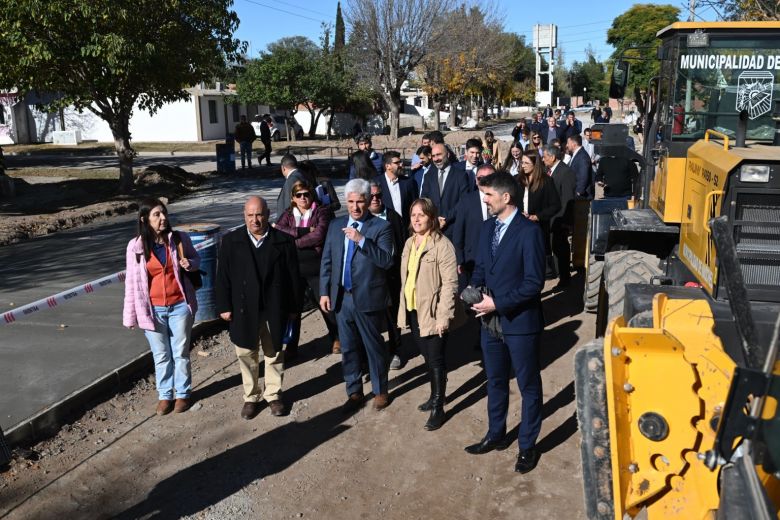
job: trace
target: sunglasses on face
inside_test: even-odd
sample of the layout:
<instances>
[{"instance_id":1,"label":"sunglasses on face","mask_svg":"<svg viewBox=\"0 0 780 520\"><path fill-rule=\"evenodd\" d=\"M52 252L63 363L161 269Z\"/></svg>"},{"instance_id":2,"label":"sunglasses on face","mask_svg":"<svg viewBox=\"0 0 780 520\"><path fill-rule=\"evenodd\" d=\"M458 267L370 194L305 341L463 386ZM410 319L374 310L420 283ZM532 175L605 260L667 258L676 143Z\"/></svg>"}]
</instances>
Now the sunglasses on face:
<instances>
[{"instance_id":1,"label":"sunglasses on face","mask_svg":"<svg viewBox=\"0 0 780 520\"><path fill-rule=\"evenodd\" d=\"M299 192L295 194L296 199L297 198L308 198L311 196L310 192Z\"/></svg>"},{"instance_id":2,"label":"sunglasses on face","mask_svg":"<svg viewBox=\"0 0 780 520\"><path fill-rule=\"evenodd\" d=\"M381 199L382 197L382 193L380 192L378 193L372 193L370 197L372 199Z\"/></svg>"}]
</instances>

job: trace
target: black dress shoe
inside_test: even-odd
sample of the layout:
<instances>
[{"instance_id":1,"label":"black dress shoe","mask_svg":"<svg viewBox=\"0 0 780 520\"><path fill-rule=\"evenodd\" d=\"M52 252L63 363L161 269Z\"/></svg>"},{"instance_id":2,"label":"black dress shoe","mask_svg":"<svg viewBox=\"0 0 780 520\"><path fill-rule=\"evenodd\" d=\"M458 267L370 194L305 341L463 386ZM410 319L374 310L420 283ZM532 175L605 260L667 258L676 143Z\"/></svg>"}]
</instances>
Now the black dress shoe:
<instances>
[{"instance_id":1,"label":"black dress shoe","mask_svg":"<svg viewBox=\"0 0 780 520\"><path fill-rule=\"evenodd\" d=\"M523 474L527 473L534 469L536 466L540 457L539 451L534 448L529 449L520 449L515 466L515 472Z\"/></svg>"},{"instance_id":2,"label":"black dress shoe","mask_svg":"<svg viewBox=\"0 0 780 520\"><path fill-rule=\"evenodd\" d=\"M261 409L261 403L257 402L245 402L242 408L240 416L246 420L250 420L257 416Z\"/></svg>"},{"instance_id":3,"label":"black dress shoe","mask_svg":"<svg viewBox=\"0 0 780 520\"><path fill-rule=\"evenodd\" d=\"M476 444L471 445L464 448L467 453L478 455L484 454L494 450L499 450L499 451L507 449L509 445L504 438L496 440L489 440L486 436L483 440Z\"/></svg>"}]
</instances>

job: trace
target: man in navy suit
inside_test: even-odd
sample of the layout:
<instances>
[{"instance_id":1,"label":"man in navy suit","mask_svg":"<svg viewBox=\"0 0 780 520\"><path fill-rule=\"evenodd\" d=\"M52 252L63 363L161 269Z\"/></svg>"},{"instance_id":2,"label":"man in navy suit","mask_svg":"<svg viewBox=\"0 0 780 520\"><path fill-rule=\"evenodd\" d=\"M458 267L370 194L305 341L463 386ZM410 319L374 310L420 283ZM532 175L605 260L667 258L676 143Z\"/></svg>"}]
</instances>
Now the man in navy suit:
<instances>
[{"instance_id":1,"label":"man in navy suit","mask_svg":"<svg viewBox=\"0 0 780 520\"><path fill-rule=\"evenodd\" d=\"M517 207L518 186L510 174L499 172L480 179L480 189L490 213L495 216L483 223L471 286L484 286L488 291L480 302L472 306L478 317L494 313L500 317L501 338L496 337L484 327L481 332L481 343L487 380L489 429L482 441L464 448L470 454L482 454L497 449L505 449L506 421L509 402L509 373L513 370L522 398L522 419L518 433L519 452L514 470L526 474L536 466L539 456L535 443L541 429L542 385L539 357L539 341L543 325L541 294L545 276L545 250L541 228L524 217Z\"/></svg>"},{"instance_id":2,"label":"man in navy suit","mask_svg":"<svg viewBox=\"0 0 780 520\"><path fill-rule=\"evenodd\" d=\"M401 174L403 166L400 153L396 151L387 151L383 157L383 173L376 177L377 182L381 190L383 204L388 210L392 210L401 217L403 225L408 228L410 219L410 210L412 202L417 199L416 186L415 181Z\"/></svg>"},{"instance_id":3,"label":"man in navy suit","mask_svg":"<svg viewBox=\"0 0 780 520\"><path fill-rule=\"evenodd\" d=\"M460 167L462 167L467 174L469 179L469 188L472 192L477 190L476 175L477 168L482 164L481 156L482 152L482 143L481 139L471 138L466 141L465 148L465 155L464 160L458 163Z\"/></svg>"},{"instance_id":4,"label":"man in navy suit","mask_svg":"<svg viewBox=\"0 0 780 520\"><path fill-rule=\"evenodd\" d=\"M592 198L592 192L591 185L593 180L592 169L592 163L590 157L582 146L582 139L580 135L573 135L568 138L566 142L566 150L571 155L571 159L568 165L570 169L574 171L576 179L576 196L579 198Z\"/></svg>"},{"instance_id":5,"label":"man in navy suit","mask_svg":"<svg viewBox=\"0 0 780 520\"><path fill-rule=\"evenodd\" d=\"M456 209L457 216L455 224L452 242L455 248L459 279L459 291L463 290L468 283L474 270L481 230L484 221L491 217L480 191L474 191L463 196ZM477 169L476 178L478 180L496 172L495 168L489 164L483 164Z\"/></svg>"},{"instance_id":6,"label":"man in navy suit","mask_svg":"<svg viewBox=\"0 0 780 520\"><path fill-rule=\"evenodd\" d=\"M444 234L448 239L452 240L456 218L456 207L463 195L469 192L468 178L464 170L457 164L450 163L445 145L437 142L432 148L432 157L433 165L427 174L421 190L421 197L429 198L437 208L439 212L439 221Z\"/></svg>"},{"instance_id":7,"label":"man in navy suit","mask_svg":"<svg viewBox=\"0 0 780 520\"><path fill-rule=\"evenodd\" d=\"M348 215L333 220L329 227L322 255L320 275L320 306L324 312L335 311L341 344L343 372L348 398L342 409L347 412L354 412L363 405L364 398L362 386L359 349L361 341L365 347L368 359L375 409L380 410L389 405L388 388L388 375L389 353L382 336L389 302L386 271L393 266L393 242L391 224L385 220L373 216L368 209L371 194L369 182L362 179L353 179L347 183L345 190Z\"/></svg>"}]
</instances>

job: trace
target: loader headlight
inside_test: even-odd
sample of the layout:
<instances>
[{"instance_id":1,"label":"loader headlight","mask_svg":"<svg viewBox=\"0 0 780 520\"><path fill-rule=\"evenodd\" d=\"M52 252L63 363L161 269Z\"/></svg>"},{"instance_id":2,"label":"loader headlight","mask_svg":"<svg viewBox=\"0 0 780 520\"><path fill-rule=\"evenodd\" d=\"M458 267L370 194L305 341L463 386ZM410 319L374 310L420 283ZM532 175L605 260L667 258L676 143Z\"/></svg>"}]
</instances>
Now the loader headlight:
<instances>
[{"instance_id":1,"label":"loader headlight","mask_svg":"<svg viewBox=\"0 0 780 520\"><path fill-rule=\"evenodd\" d=\"M762 182L768 182L770 177L770 165L760 165L750 164L741 166L740 171L740 181L757 183Z\"/></svg>"}]
</instances>

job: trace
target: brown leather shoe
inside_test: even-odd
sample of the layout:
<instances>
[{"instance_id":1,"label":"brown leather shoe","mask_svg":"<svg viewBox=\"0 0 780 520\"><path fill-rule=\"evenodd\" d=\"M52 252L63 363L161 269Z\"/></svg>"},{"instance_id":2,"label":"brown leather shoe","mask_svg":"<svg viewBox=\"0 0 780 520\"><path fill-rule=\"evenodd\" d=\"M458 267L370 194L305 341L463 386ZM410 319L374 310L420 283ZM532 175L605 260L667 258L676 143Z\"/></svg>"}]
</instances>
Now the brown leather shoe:
<instances>
[{"instance_id":1,"label":"brown leather shoe","mask_svg":"<svg viewBox=\"0 0 780 520\"><path fill-rule=\"evenodd\" d=\"M283 416L285 413L285 404L279 399L269 402L270 411L273 416Z\"/></svg>"},{"instance_id":2,"label":"brown leather shoe","mask_svg":"<svg viewBox=\"0 0 780 520\"><path fill-rule=\"evenodd\" d=\"M156 415L160 416L169 414L174 408L174 400L159 400L158 405L156 409Z\"/></svg>"},{"instance_id":3,"label":"brown leather shoe","mask_svg":"<svg viewBox=\"0 0 780 520\"><path fill-rule=\"evenodd\" d=\"M188 410L191 406L191 402L190 398L177 398L173 409L174 413L182 413Z\"/></svg>"},{"instance_id":4,"label":"brown leather shoe","mask_svg":"<svg viewBox=\"0 0 780 520\"><path fill-rule=\"evenodd\" d=\"M364 395L359 392L355 392L357 393L350 394L349 397L342 407L342 411L345 413L353 413L359 410L363 406L364 402Z\"/></svg>"},{"instance_id":5,"label":"brown leather shoe","mask_svg":"<svg viewBox=\"0 0 780 520\"><path fill-rule=\"evenodd\" d=\"M257 416L260 411L261 404L257 402L245 402L242 408L241 413L241 417L247 420L250 420Z\"/></svg>"},{"instance_id":6,"label":"brown leather shoe","mask_svg":"<svg viewBox=\"0 0 780 520\"><path fill-rule=\"evenodd\" d=\"M378 411L384 409L389 405L390 401L389 396L386 392L375 396L373 401L374 401L373 405L374 409Z\"/></svg>"},{"instance_id":7,"label":"brown leather shoe","mask_svg":"<svg viewBox=\"0 0 780 520\"><path fill-rule=\"evenodd\" d=\"M340 354L341 352L341 347L340 340L334 340L332 346L332 354Z\"/></svg>"}]
</instances>

